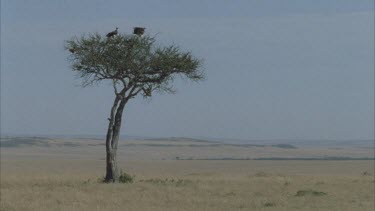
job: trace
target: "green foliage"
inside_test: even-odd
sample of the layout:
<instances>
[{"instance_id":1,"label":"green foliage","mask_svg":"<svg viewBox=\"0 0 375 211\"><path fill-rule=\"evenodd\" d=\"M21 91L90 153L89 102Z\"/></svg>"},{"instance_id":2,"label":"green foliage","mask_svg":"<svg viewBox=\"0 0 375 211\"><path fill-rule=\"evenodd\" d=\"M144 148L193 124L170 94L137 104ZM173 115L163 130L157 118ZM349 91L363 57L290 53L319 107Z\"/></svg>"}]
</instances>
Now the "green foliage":
<instances>
[{"instance_id":1,"label":"green foliage","mask_svg":"<svg viewBox=\"0 0 375 211\"><path fill-rule=\"evenodd\" d=\"M164 178L166 179L155 178L151 178L153 179L140 180L140 182L151 183L151 184L160 185L170 185L178 187L183 186L189 185L193 183L191 180L185 179L173 179Z\"/></svg>"},{"instance_id":2,"label":"green foliage","mask_svg":"<svg viewBox=\"0 0 375 211\"><path fill-rule=\"evenodd\" d=\"M133 176L122 171L121 172L119 178L119 182L122 183L133 183L134 181L135 176L133 174Z\"/></svg>"},{"instance_id":3,"label":"green foliage","mask_svg":"<svg viewBox=\"0 0 375 211\"><path fill-rule=\"evenodd\" d=\"M127 174L129 173L124 172L121 170L119 175L118 182L121 183L133 183L135 179L135 176L133 175ZM111 183L107 181L106 181L105 177L101 177L97 179L97 182L100 183Z\"/></svg>"},{"instance_id":4,"label":"green foliage","mask_svg":"<svg viewBox=\"0 0 375 211\"><path fill-rule=\"evenodd\" d=\"M296 195L294 195L298 197L307 196L322 196L327 195L327 193L313 190L309 189L307 190L301 190L297 191Z\"/></svg>"},{"instance_id":5,"label":"green foliage","mask_svg":"<svg viewBox=\"0 0 375 211\"><path fill-rule=\"evenodd\" d=\"M191 53L182 51L178 46L174 45L161 47L157 45L154 37L121 34L108 38L97 33L93 33L86 36L74 37L66 41L65 47L70 53L68 59L70 61L72 70L76 72L78 77L83 79L82 86L86 86L106 80L112 81L116 94L120 94L124 97L131 98L139 94L145 97L150 97L153 91L164 91L173 93L174 89L171 83L177 75L196 81L202 80L204 75L201 69L202 64L202 60L193 57ZM128 95L124 96L127 91Z\"/></svg>"},{"instance_id":6,"label":"green foliage","mask_svg":"<svg viewBox=\"0 0 375 211\"><path fill-rule=\"evenodd\" d=\"M105 177L99 177L97 180L98 183L105 183Z\"/></svg>"},{"instance_id":7,"label":"green foliage","mask_svg":"<svg viewBox=\"0 0 375 211\"><path fill-rule=\"evenodd\" d=\"M265 207L274 207L275 205L275 204L271 202L267 202L262 205Z\"/></svg>"}]
</instances>

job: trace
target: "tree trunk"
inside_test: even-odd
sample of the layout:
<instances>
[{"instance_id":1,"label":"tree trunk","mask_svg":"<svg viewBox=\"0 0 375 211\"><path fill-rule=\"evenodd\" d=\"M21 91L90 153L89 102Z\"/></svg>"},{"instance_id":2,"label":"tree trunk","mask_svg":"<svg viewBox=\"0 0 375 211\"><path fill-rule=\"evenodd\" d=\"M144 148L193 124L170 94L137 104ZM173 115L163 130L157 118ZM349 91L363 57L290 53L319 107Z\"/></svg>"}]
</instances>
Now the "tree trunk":
<instances>
[{"instance_id":1,"label":"tree trunk","mask_svg":"<svg viewBox=\"0 0 375 211\"><path fill-rule=\"evenodd\" d=\"M106 157L106 173L105 182L109 183L112 182L118 182L119 175L118 172L116 154L116 150L107 150Z\"/></svg>"},{"instance_id":2,"label":"tree trunk","mask_svg":"<svg viewBox=\"0 0 375 211\"><path fill-rule=\"evenodd\" d=\"M121 96L117 96L112 107L109 120L109 124L106 139L106 171L105 182L109 183L112 182L119 182L119 176L116 157L117 151L118 141L120 136L120 132L122 119L122 115L127 99L121 97Z\"/></svg>"}]
</instances>

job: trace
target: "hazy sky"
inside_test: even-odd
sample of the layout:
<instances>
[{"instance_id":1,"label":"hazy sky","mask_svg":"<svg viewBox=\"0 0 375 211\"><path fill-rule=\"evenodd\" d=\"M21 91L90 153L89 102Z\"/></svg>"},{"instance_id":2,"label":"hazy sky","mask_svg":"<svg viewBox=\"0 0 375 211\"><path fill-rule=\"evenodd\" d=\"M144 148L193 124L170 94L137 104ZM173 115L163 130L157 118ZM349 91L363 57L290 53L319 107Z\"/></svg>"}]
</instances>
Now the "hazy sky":
<instances>
[{"instance_id":1,"label":"hazy sky","mask_svg":"<svg viewBox=\"0 0 375 211\"><path fill-rule=\"evenodd\" d=\"M139 98L130 102L124 114L125 122L122 131L122 135L212 137L250 139L374 139L374 0L255 0L251 1L197 0L181 1L163 0L137 1L49 0L41 1L1 0L1 134L105 134L108 121L109 110L114 97L110 86L106 85L83 88L79 87L80 82L69 68L63 42L75 35L91 32L107 33L118 26L120 32L131 33L133 26L144 26L149 34L158 34L159 43L175 43L205 60L206 81L197 84L181 80L176 81L177 95L156 95L150 102Z\"/></svg>"}]
</instances>

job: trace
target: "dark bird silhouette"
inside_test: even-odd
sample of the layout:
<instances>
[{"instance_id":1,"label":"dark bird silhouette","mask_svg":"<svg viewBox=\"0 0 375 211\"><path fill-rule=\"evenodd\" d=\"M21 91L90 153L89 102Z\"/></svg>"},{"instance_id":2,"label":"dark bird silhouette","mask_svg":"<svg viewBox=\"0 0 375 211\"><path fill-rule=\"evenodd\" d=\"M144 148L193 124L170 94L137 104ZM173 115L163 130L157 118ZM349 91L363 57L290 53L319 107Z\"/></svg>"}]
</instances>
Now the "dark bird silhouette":
<instances>
[{"instance_id":1,"label":"dark bird silhouette","mask_svg":"<svg viewBox=\"0 0 375 211\"><path fill-rule=\"evenodd\" d=\"M117 29L113 31L108 33L106 36L107 37L109 37L107 38L113 37L113 36L118 34L118 27L115 28Z\"/></svg>"},{"instance_id":2,"label":"dark bird silhouette","mask_svg":"<svg viewBox=\"0 0 375 211\"><path fill-rule=\"evenodd\" d=\"M145 28L141 27L134 27L134 28L133 34L135 34L139 36L142 36L144 34Z\"/></svg>"},{"instance_id":3,"label":"dark bird silhouette","mask_svg":"<svg viewBox=\"0 0 375 211\"><path fill-rule=\"evenodd\" d=\"M74 53L76 51L72 48L71 48L68 50L72 53Z\"/></svg>"}]
</instances>

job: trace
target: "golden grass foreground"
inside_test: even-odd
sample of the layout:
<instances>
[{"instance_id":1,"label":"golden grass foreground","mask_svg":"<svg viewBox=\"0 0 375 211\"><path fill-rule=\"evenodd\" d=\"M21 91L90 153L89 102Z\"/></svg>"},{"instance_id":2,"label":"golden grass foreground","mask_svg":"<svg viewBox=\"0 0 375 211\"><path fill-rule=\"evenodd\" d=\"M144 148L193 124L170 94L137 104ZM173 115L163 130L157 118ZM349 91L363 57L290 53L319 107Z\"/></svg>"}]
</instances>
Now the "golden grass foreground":
<instances>
[{"instance_id":1,"label":"golden grass foreground","mask_svg":"<svg viewBox=\"0 0 375 211\"><path fill-rule=\"evenodd\" d=\"M137 175L133 184L102 184L98 182L98 177L104 173L104 162L97 160L78 160L66 158L67 159L32 159L28 160L2 159L1 164L1 195L0 210L33 210L37 211L64 210L151 210L155 211L176 210L272 210L311 210L370 211L374 210L374 196L375 180L372 172L374 161L233 161L180 161L176 160L136 161L120 162L120 166L129 173Z\"/></svg>"}]
</instances>

